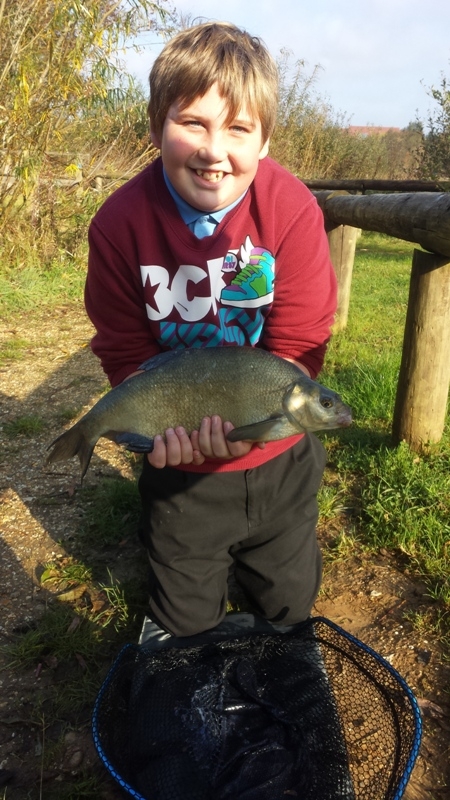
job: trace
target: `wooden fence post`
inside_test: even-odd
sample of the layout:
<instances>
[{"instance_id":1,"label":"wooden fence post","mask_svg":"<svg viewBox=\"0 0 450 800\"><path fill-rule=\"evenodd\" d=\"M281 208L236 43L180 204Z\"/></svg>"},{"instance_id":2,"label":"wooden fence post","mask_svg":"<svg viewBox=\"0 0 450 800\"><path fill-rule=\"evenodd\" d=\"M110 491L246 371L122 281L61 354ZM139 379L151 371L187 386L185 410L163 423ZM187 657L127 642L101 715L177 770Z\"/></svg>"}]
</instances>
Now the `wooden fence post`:
<instances>
[{"instance_id":1,"label":"wooden fence post","mask_svg":"<svg viewBox=\"0 0 450 800\"><path fill-rule=\"evenodd\" d=\"M437 442L441 439L444 428L450 377L450 262L448 258L431 253L414 250L402 356L394 412L392 433L395 443L405 440L414 451L419 452L429 443Z\"/></svg>"},{"instance_id":2,"label":"wooden fence post","mask_svg":"<svg viewBox=\"0 0 450 800\"><path fill-rule=\"evenodd\" d=\"M347 326L351 289L351 285L356 243L360 230L356 228L346 225L340 225L328 230L328 239L330 251L330 257L336 273L338 284L338 303L336 315L336 319L333 330L336 331L342 330Z\"/></svg>"}]
</instances>

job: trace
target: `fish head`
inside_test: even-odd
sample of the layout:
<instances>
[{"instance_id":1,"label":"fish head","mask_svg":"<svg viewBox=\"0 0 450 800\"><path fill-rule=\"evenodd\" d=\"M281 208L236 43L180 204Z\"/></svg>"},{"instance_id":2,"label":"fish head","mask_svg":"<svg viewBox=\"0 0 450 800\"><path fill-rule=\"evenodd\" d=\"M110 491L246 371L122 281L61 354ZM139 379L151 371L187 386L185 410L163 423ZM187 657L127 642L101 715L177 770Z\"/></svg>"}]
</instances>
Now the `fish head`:
<instances>
[{"instance_id":1,"label":"fish head","mask_svg":"<svg viewBox=\"0 0 450 800\"><path fill-rule=\"evenodd\" d=\"M288 387L283 400L283 410L290 422L301 432L314 431L347 427L352 423L352 412L349 406L345 404L337 393L310 379L304 380L302 375L302 381L296 381Z\"/></svg>"}]
</instances>

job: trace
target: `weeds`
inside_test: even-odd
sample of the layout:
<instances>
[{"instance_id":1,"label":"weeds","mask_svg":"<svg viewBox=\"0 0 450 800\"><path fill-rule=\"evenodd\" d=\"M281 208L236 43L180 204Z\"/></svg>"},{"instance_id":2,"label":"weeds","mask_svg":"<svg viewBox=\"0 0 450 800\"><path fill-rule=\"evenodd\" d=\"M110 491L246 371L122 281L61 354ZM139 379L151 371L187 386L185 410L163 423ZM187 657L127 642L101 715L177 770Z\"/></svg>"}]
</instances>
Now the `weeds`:
<instances>
[{"instance_id":1,"label":"weeds","mask_svg":"<svg viewBox=\"0 0 450 800\"><path fill-rule=\"evenodd\" d=\"M67 424L71 422L76 419L82 410L82 406L72 407L74 406L68 406L66 407L61 407L57 410L56 417L58 424L62 426Z\"/></svg>"},{"instance_id":2,"label":"weeds","mask_svg":"<svg viewBox=\"0 0 450 800\"><path fill-rule=\"evenodd\" d=\"M85 501L85 511L80 533L86 541L91 543L100 541L104 544L118 543L124 536L124 530L137 525L139 504L138 492L136 482L120 478L104 480L99 486L83 490Z\"/></svg>"},{"instance_id":3,"label":"weeds","mask_svg":"<svg viewBox=\"0 0 450 800\"><path fill-rule=\"evenodd\" d=\"M18 360L23 356L28 344L26 340L18 338L13 338L3 342L0 352L0 366L11 361Z\"/></svg>"},{"instance_id":4,"label":"weeds","mask_svg":"<svg viewBox=\"0 0 450 800\"><path fill-rule=\"evenodd\" d=\"M4 316L22 313L44 306L49 308L70 302L78 301L82 297L86 271L85 260L81 254L78 265L70 265L67 258L55 259L45 267L36 258L35 254L31 253L25 257L27 266L14 265L10 270L0 269L0 313Z\"/></svg>"},{"instance_id":5,"label":"weeds","mask_svg":"<svg viewBox=\"0 0 450 800\"><path fill-rule=\"evenodd\" d=\"M15 644L8 649L9 666L28 668L41 664L51 668L56 668L61 662L65 662L75 659L91 657L94 650L94 641L98 638L98 634L91 629L89 622L75 615L73 609L67 605L57 604L51 606L43 615L36 626L21 635Z\"/></svg>"},{"instance_id":6,"label":"weeds","mask_svg":"<svg viewBox=\"0 0 450 800\"><path fill-rule=\"evenodd\" d=\"M320 508L320 519L322 523L335 519L345 511L345 493L343 487L328 484L324 481L319 490L318 496L318 500Z\"/></svg>"},{"instance_id":7,"label":"weeds","mask_svg":"<svg viewBox=\"0 0 450 800\"><path fill-rule=\"evenodd\" d=\"M46 427L46 422L40 417L36 415L24 415L4 424L3 429L7 436L12 438L21 435L27 437L32 437L42 432Z\"/></svg>"}]
</instances>

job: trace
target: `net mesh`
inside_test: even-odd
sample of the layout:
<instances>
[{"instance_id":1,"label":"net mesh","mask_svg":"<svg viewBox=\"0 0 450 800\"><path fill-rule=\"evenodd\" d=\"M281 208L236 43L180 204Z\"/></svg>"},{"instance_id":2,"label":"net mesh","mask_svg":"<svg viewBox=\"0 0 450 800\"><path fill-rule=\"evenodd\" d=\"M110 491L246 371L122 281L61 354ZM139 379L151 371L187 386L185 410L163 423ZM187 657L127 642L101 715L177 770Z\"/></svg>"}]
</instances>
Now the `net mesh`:
<instances>
[{"instance_id":1,"label":"net mesh","mask_svg":"<svg viewBox=\"0 0 450 800\"><path fill-rule=\"evenodd\" d=\"M420 744L420 717L412 694L398 674L374 652L327 620L317 618L285 632L255 633L210 641L194 646L152 648L128 645L117 659L97 698L93 718L94 742L105 765L131 796L152 800L273 800L295 797L305 800L397 800L402 796Z\"/></svg>"}]
</instances>

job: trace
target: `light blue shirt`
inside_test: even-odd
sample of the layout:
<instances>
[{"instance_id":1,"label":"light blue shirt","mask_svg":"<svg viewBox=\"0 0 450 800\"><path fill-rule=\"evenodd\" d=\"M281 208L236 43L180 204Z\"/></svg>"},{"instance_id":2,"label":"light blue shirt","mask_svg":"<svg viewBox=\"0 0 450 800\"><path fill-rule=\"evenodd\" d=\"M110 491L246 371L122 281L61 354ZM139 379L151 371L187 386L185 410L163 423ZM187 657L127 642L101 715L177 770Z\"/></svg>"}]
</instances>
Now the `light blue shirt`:
<instances>
[{"instance_id":1,"label":"light blue shirt","mask_svg":"<svg viewBox=\"0 0 450 800\"><path fill-rule=\"evenodd\" d=\"M245 195L247 190L236 200L226 207L217 211L209 212L202 211L193 207L184 200L174 188L169 179L164 169L163 170L164 178L168 189L176 204L178 210L183 220L192 232L200 239L213 234L217 226L228 212L238 204L242 200Z\"/></svg>"}]
</instances>

